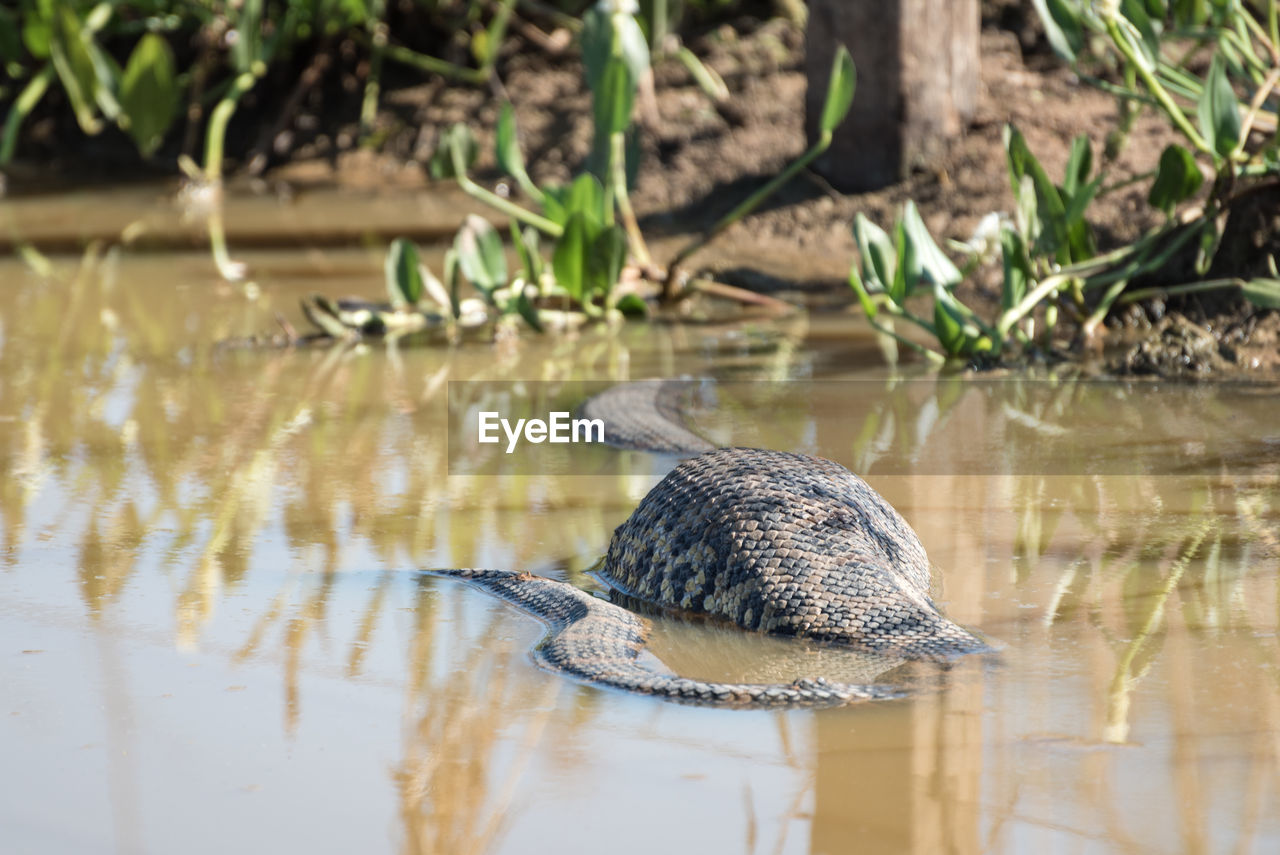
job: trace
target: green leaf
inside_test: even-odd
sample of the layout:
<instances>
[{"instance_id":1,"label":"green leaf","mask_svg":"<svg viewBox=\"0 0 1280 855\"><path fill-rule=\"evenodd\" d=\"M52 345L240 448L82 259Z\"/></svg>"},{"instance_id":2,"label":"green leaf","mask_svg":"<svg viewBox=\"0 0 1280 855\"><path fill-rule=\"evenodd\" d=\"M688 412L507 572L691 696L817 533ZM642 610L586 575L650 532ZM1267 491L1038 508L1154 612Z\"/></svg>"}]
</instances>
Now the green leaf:
<instances>
[{"instance_id":1,"label":"green leaf","mask_svg":"<svg viewBox=\"0 0 1280 855\"><path fill-rule=\"evenodd\" d=\"M617 53L627 65L634 81L640 81L650 68L651 61L647 39L636 18L632 15L619 13L613 16L613 23L617 40Z\"/></svg>"},{"instance_id":2,"label":"green leaf","mask_svg":"<svg viewBox=\"0 0 1280 855\"><path fill-rule=\"evenodd\" d=\"M461 155L461 163L468 168L473 164L478 153L478 145L474 135L468 126L462 123L456 123L442 135L436 150L428 164L429 175L436 180L458 177L455 166L454 151L457 150Z\"/></svg>"},{"instance_id":3,"label":"green leaf","mask_svg":"<svg viewBox=\"0 0 1280 855\"><path fill-rule=\"evenodd\" d=\"M391 244L384 263L384 277L386 288L391 303L396 309L417 304L423 293L424 285L421 273L419 254L414 244L407 239L397 238Z\"/></svg>"},{"instance_id":4,"label":"green leaf","mask_svg":"<svg viewBox=\"0 0 1280 855\"><path fill-rule=\"evenodd\" d=\"M1188 150L1176 144L1170 144L1164 150L1160 158L1156 176L1149 193L1148 202L1171 217L1178 204L1192 197L1199 189L1203 181L1203 176L1196 164L1194 157Z\"/></svg>"},{"instance_id":5,"label":"green leaf","mask_svg":"<svg viewBox=\"0 0 1280 855\"><path fill-rule=\"evenodd\" d=\"M513 106L508 100L501 104L496 130L495 147L496 159L499 165L504 171L513 176L518 176L527 172L517 136Z\"/></svg>"},{"instance_id":6,"label":"green leaf","mask_svg":"<svg viewBox=\"0 0 1280 855\"><path fill-rule=\"evenodd\" d=\"M95 135L101 130L102 124L97 115L97 91L99 84L98 77L83 34L80 20L69 6L60 7L54 17L49 46L50 56L78 122L86 134Z\"/></svg>"},{"instance_id":7,"label":"green leaf","mask_svg":"<svg viewBox=\"0 0 1280 855\"><path fill-rule=\"evenodd\" d=\"M1244 296L1255 305L1265 308L1274 309L1280 309L1280 280L1273 278L1256 278L1245 282L1241 286Z\"/></svg>"},{"instance_id":8,"label":"green leaf","mask_svg":"<svg viewBox=\"0 0 1280 855\"><path fill-rule=\"evenodd\" d=\"M1221 53L1216 53L1212 61L1197 107L1197 113L1199 128L1206 141L1219 156L1226 157L1232 152L1240 140L1241 120L1239 105L1226 73L1224 61Z\"/></svg>"},{"instance_id":9,"label":"green leaf","mask_svg":"<svg viewBox=\"0 0 1280 855\"><path fill-rule=\"evenodd\" d=\"M588 297L598 295L606 299L618 280L627 255L628 241L626 233L621 227L614 226L602 230L592 242L588 260L587 283L589 290Z\"/></svg>"},{"instance_id":10,"label":"green leaf","mask_svg":"<svg viewBox=\"0 0 1280 855\"><path fill-rule=\"evenodd\" d=\"M561 185L545 185L542 189L543 195L541 202L544 216L561 227L565 225L569 216L568 204L569 188Z\"/></svg>"},{"instance_id":11,"label":"green leaf","mask_svg":"<svg viewBox=\"0 0 1280 855\"><path fill-rule=\"evenodd\" d=\"M934 333L947 356L956 356L964 352L966 340L963 317L950 305L949 294L940 286L935 286L934 315Z\"/></svg>"},{"instance_id":12,"label":"green leaf","mask_svg":"<svg viewBox=\"0 0 1280 855\"><path fill-rule=\"evenodd\" d=\"M512 220L510 224L512 243L515 247L519 256L526 281L536 285L539 281L542 269L542 262L539 252L539 233L533 226L527 227L521 232L516 221Z\"/></svg>"},{"instance_id":13,"label":"green leaf","mask_svg":"<svg viewBox=\"0 0 1280 855\"><path fill-rule=\"evenodd\" d=\"M1035 248L1037 252L1056 257L1062 263L1070 263L1070 238L1065 205L1058 189L1050 179L1041 164L1030 151L1022 134L1014 126L1006 126L1004 134L1007 158L1013 190L1020 207L1026 204L1024 177L1029 177L1035 194L1035 215L1042 227L1037 239Z\"/></svg>"},{"instance_id":14,"label":"green leaf","mask_svg":"<svg viewBox=\"0 0 1280 855\"><path fill-rule=\"evenodd\" d=\"M120 106L128 121L128 130L140 152L146 157L152 155L162 142L177 113L179 102L179 96L172 50L163 38L153 33L147 33L139 40L128 61L120 83Z\"/></svg>"},{"instance_id":15,"label":"green leaf","mask_svg":"<svg viewBox=\"0 0 1280 855\"><path fill-rule=\"evenodd\" d=\"M849 52L845 46L841 44L834 57L820 122L820 133L824 136L833 132L845 119L853 102L856 86L856 71Z\"/></svg>"},{"instance_id":16,"label":"green leaf","mask_svg":"<svg viewBox=\"0 0 1280 855\"><path fill-rule=\"evenodd\" d=\"M574 299L582 304L586 281L586 260L588 245L586 219L581 211L570 214L564 227L564 231L557 243L552 255L552 267L557 283Z\"/></svg>"},{"instance_id":17,"label":"green leaf","mask_svg":"<svg viewBox=\"0 0 1280 855\"><path fill-rule=\"evenodd\" d=\"M46 1L37 4L37 11L27 13L21 29L22 42L34 60L43 60L49 58L53 24L52 13L52 5Z\"/></svg>"},{"instance_id":18,"label":"green leaf","mask_svg":"<svg viewBox=\"0 0 1280 855\"><path fill-rule=\"evenodd\" d=\"M1053 50L1061 57L1069 62L1074 62L1084 46L1084 30L1080 14L1077 8L1062 0L1032 0L1044 28L1046 36Z\"/></svg>"},{"instance_id":19,"label":"green leaf","mask_svg":"<svg viewBox=\"0 0 1280 855\"><path fill-rule=\"evenodd\" d=\"M649 306L640 296L634 293L627 293L620 298L617 302L615 308L626 317L638 317L643 318L649 315Z\"/></svg>"},{"instance_id":20,"label":"green leaf","mask_svg":"<svg viewBox=\"0 0 1280 855\"><path fill-rule=\"evenodd\" d=\"M859 251L862 267L862 279L870 293L887 292L895 276L895 247L886 232L859 212L855 217L854 234Z\"/></svg>"},{"instance_id":21,"label":"green leaf","mask_svg":"<svg viewBox=\"0 0 1280 855\"><path fill-rule=\"evenodd\" d=\"M460 317L461 300L460 295L459 257L457 251L451 247L444 253L443 268L444 283L448 291L449 300L455 320Z\"/></svg>"},{"instance_id":22,"label":"green leaf","mask_svg":"<svg viewBox=\"0 0 1280 855\"><path fill-rule=\"evenodd\" d=\"M878 312L878 308L863 284L862 279L858 272L857 264L850 267L849 282L854 291L865 314L869 320L874 320Z\"/></svg>"},{"instance_id":23,"label":"green leaf","mask_svg":"<svg viewBox=\"0 0 1280 855\"><path fill-rule=\"evenodd\" d=\"M1026 294L1028 280L1032 278L1030 265L1024 241L1018 233L1011 229L1005 228L1000 231L1000 240L1002 252L1003 284L1001 298L1002 310L1007 311L1019 303Z\"/></svg>"},{"instance_id":24,"label":"green leaf","mask_svg":"<svg viewBox=\"0 0 1280 855\"><path fill-rule=\"evenodd\" d=\"M1140 40L1137 45L1150 65L1154 66L1160 54L1160 40L1143 0L1122 0L1120 7L1121 14L1132 26L1139 36Z\"/></svg>"},{"instance_id":25,"label":"green leaf","mask_svg":"<svg viewBox=\"0 0 1280 855\"><path fill-rule=\"evenodd\" d=\"M606 64L601 83L594 93L594 116L596 128L608 134L622 133L630 123L636 87L636 83L626 63L616 57L610 59Z\"/></svg>"},{"instance_id":26,"label":"green leaf","mask_svg":"<svg viewBox=\"0 0 1280 855\"><path fill-rule=\"evenodd\" d=\"M903 223L899 221L896 225L894 231L895 266L894 277L889 289L889 297L896 304L903 305L906 297L910 296L919 278L919 270L913 246L907 237Z\"/></svg>"},{"instance_id":27,"label":"green leaf","mask_svg":"<svg viewBox=\"0 0 1280 855\"><path fill-rule=\"evenodd\" d=\"M613 29L609 14L602 10L598 6L594 6L583 15L583 26L580 37L582 56L588 86L594 93L602 79L606 63L613 53Z\"/></svg>"},{"instance_id":28,"label":"green leaf","mask_svg":"<svg viewBox=\"0 0 1280 855\"><path fill-rule=\"evenodd\" d=\"M1075 196L1079 189L1087 184L1089 175L1092 170L1092 153L1089 137L1085 134L1080 134L1073 139L1065 172L1062 188L1062 194L1065 200Z\"/></svg>"},{"instance_id":29,"label":"green leaf","mask_svg":"<svg viewBox=\"0 0 1280 855\"><path fill-rule=\"evenodd\" d=\"M914 261L914 278L919 279L922 275L931 284L949 286L958 283L963 278L959 270L938 246L930 234L919 213L914 201L909 200L905 205L901 221Z\"/></svg>"},{"instance_id":30,"label":"green leaf","mask_svg":"<svg viewBox=\"0 0 1280 855\"><path fill-rule=\"evenodd\" d=\"M455 237L454 246L462 272L477 290L492 302L492 292L506 285L508 277L507 265L501 240L496 230L487 220L473 214L468 216Z\"/></svg>"},{"instance_id":31,"label":"green leaf","mask_svg":"<svg viewBox=\"0 0 1280 855\"><path fill-rule=\"evenodd\" d=\"M588 228L588 237L593 239L605 221L604 200L604 192L600 181L591 173L583 173L570 185L565 202L565 207L570 217L576 213L582 215Z\"/></svg>"},{"instance_id":32,"label":"green leaf","mask_svg":"<svg viewBox=\"0 0 1280 855\"><path fill-rule=\"evenodd\" d=\"M539 333L545 332L535 307L522 288L513 301L514 308L532 329Z\"/></svg>"}]
</instances>

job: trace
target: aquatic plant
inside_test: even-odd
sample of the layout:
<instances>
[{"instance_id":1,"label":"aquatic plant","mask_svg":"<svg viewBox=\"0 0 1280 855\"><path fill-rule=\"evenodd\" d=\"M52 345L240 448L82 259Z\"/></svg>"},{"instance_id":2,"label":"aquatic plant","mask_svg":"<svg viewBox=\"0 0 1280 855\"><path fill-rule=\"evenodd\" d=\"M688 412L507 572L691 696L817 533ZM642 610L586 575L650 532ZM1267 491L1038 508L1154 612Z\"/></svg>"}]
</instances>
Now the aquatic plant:
<instances>
[{"instance_id":1,"label":"aquatic plant","mask_svg":"<svg viewBox=\"0 0 1280 855\"><path fill-rule=\"evenodd\" d=\"M1051 45L1087 80L1117 95L1124 119L1108 145L1120 146L1137 110L1154 109L1184 140L1165 147L1154 170L1139 179L1151 181L1146 201L1165 217L1136 241L1105 253L1096 252L1087 216L1089 204L1105 191L1105 170L1094 172L1093 152L1086 136L1075 138L1061 182L1052 181L1015 127L1006 128L1004 142L1016 208L1013 219L987 222L987 234L969 245L952 245L967 255L964 275L976 270L988 246L998 246L1002 262L1001 307L997 316L986 321L955 295L963 274L937 247L912 206L907 206L891 237L862 216L853 225L861 258L849 278L871 324L931 358L995 358L1013 349L1050 345L1062 314L1072 317L1082 338L1089 339L1114 307L1151 298L1233 288L1258 307L1280 308L1280 277L1271 258L1267 276L1240 271L1208 280L1230 212L1260 189L1271 186L1280 170L1276 88L1280 80L1280 26L1274 1L1256 8L1237 3L1035 0ZM899 317L925 330L937 345L928 347L900 336L889 322ZM1115 65L1120 83L1089 75L1087 66L1101 60ZM932 298L932 312L916 313L906 301L917 294ZM1196 279L1184 283L1175 278L1189 255ZM1085 49L1097 45L1101 59ZM1128 287L1141 278L1144 287Z\"/></svg>"},{"instance_id":2,"label":"aquatic plant","mask_svg":"<svg viewBox=\"0 0 1280 855\"><path fill-rule=\"evenodd\" d=\"M847 49L838 51L833 63L818 140L791 165L681 250L665 272L654 264L628 198L636 164L632 111L639 83L650 71L650 50L631 3L604 1L586 13L581 35L584 75L593 97L594 147L585 169L567 185L537 185L529 175L519 143L512 105L502 105L495 136L495 159L537 209L522 206L479 185L467 175L478 147L468 126L459 122L446 132L430 165L434 177L454 177L466 192L509 217L512 241L520 260L520 270L510 278L496 228L480 217L468 217L445 261L444 282L428 291L418 283L438 283L429 271L390 260L407 257L404 242L393 243L388 256L388 288L398 306L418 306L430 316L446 315L460 322L469 311L458 295L459 273L467 279L495 318L519 317L536 330L569 328L588 322L648 314L644 293L661 283L664 298L673 299L681 285L680 264L720 232L749 213L827 148L834 130L847 115L854 95L855 71ZM541 241L552 241L549 264L541 257Z\"/></svg>"}]
</instances>

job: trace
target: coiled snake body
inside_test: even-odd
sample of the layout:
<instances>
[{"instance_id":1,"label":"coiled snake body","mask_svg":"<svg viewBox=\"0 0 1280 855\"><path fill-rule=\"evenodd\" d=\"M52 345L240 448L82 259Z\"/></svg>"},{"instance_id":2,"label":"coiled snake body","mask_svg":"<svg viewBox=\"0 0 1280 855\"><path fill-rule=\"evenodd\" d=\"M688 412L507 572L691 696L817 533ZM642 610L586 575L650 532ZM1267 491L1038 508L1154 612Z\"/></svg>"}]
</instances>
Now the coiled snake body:
<instances>
[{"instance_id":1,"label":"coiled snake body","mask_svg":"<svg viewBox=\"0 0 1280 855\"><path fill-rule=\"evenodd\" d=\"M915 659L944 660L992 648L943 616L929 598L930 565L918 538L897 512L861 479L832 461L800 454L744 448L707 450L678 464L642 501L630 518L615 531L599 579L618 591L654 605L726 619L748 629L839 643L892 660ZM630 611L567 584L524 573L462 569L437 572L471 582L531 613L550 630L533 655L541 666L590 683L695 703L740 706L834 705L901 694L890 687L801 680L788 684L730 684L689 679L650 667L641 660L649 623ZM597 413L622 401L633 419L637 395L663 397L662 387L631 384L592 400ZM640 418L646 435L635 442L625 425L615 428L613 441L652 448L662 409L652 405ZM606 438L616 424L606 419Z\"/></svg>"}]
</instances>

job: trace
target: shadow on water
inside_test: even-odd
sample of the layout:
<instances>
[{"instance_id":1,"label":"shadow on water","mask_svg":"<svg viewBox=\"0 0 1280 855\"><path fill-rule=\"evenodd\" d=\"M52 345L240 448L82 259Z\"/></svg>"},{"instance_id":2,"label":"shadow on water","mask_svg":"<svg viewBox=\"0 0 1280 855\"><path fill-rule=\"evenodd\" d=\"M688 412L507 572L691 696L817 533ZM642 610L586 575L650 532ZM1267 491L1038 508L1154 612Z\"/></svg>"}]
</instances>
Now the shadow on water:
<instances>
[{"instance_id":1,"label":"shadow on water","mask_svg":"<svg viewBox=\"0 0 1280 855\"><path fill-rule=\"evenodd\" d=\"M160 851L183 839L148 807L176 780L175 763L151 756L188 727L226 748L223 763L250 766L254 752L340 751L345 741L382 738L325 775L283 761L280 787L344 789L345 773L372 790L353 800L363 840L392 834L402 852L512 852L554 841L572 851L608 838L615 851L652 851L676 833L682 850L840 852L856 839L863 851L1021 851L1028 840L1123 851L1264 849L1280 832L1265 806L1276 790L1280 732L1276 601L1280 600L1275 402L1270 390L1017 379L923 378L832 371L793 328L659 327L494 348L216 353L207 343L261 326L304 287L263 277L263 301L173 285L173 269L107 253L62 280L43 280L4 260L0 302L0 571L4 652L88 646L101 667L48 655L38 664L51 704L103 711L108 748L141 758L80 775L91 791L82 838L101 845L113 822L117 840ZM696 425L713 440L822 453L862 473L913 523L937 565L949 615L1005 643L997 663L960 663L910 700L817 713L728 713L677 707L574 685L534 670L526 654L540 630L524 616L473 591L402 571L431 565L548 568L576 582L666 464L642 457L606 475L450 475L448 381L487 381L464 390L482 407L535 379L563 393L583 381L683 374L716 378L693 408ZM664 659L699 676L770 680L793 665L764 656L780 642L663 622L654 643ZM154 700L189 677L147 678L190 659L211 672L188 691L231 683L229 691L176 720L156 718ZM73 729L16 699L5 737L60 751ZM219 733L238 702L282 721L243 740ZM56 801L35 753L18 758L35 796ZM48 844L49 826L35 818L20 840ZM1146 809L1152 799L1178 807L1172 823ZM275 794L266 810L288 821L288 801ZM21 797L6 797L0 817L22 813ZM233 818L246 808L217 803Z\"/></svg>"}]
</instances>

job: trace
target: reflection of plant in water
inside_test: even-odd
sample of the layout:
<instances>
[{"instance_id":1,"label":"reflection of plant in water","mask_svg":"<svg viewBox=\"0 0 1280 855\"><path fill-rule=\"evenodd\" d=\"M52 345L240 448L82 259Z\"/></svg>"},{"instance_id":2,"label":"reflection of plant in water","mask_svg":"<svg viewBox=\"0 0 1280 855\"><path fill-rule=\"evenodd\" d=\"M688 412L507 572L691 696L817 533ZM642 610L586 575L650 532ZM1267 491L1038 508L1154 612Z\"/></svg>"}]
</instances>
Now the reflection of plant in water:
<instances>
[{"instance_id":1,"label":"reflection of plant in water","mask_svg":"<svg viewBox=\"0 0 1280 855\"><path fill-rule=\"evenodd\" d=\"M888 395L874 406L854 433L854 464L861 472L910 460L906 471L997 476L1006 481L1015 518L1009 560L1014 587L1035 591L1052 572L1042 623L1046 630L1066 632L1082 623L1097 632L1115 656L1114 671L1105 688L1105 741L1127 739L1132 693L1162 653L1170 620L1194 634L1274 632L1274 615L1248 607L1251 591L1280 584L1260 571L1276 565L1275 501L1280 475L1259 456L1258 437L1267 434L1261 408L1236 407L1227 394L1207 394L1199 387L1179 387L1118 407L1120 397L1143 392L1140 385L1002 380L986 384L942 378L935 382L888 381ZM952 448L971 442L984 451L976 457L948 457L936 447ZM1102 442L1091 446L1087 434L1106 424ZM948 435L966 437L964 444L945 439Z\"/></svg>"}]
</instances>

